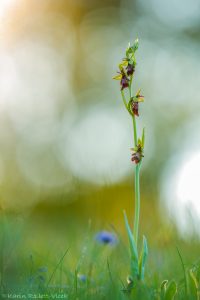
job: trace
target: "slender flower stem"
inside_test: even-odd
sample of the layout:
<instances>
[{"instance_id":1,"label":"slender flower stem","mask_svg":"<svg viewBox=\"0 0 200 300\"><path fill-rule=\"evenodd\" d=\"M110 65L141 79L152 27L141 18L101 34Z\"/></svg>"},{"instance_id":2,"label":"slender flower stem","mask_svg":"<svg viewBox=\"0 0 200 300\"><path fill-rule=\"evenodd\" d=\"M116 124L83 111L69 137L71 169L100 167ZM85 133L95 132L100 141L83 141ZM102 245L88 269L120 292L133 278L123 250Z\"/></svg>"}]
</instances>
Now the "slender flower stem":
<instances>
[{"instance_id":1,"label":"slender flower stem","mask_svg":"<svg viewBox=\"0 0 200 300\"><path fill-rule=\"evenodd\" d=\"M127 102L126 101L123 90L121 90L121 94L122 96L123 102L127 110L128 110Z\"/></svg>"},{"instance_id":2,"label":"slender flower stem","mask_svg":"<svg viewBox=\"0 0 200 300\"><path fill-rule=\"evenodd\" d=\"M134 236L136 245L137 247L138 241L139 225L140 207L140 166L138 163L135 168L135 204L134 221Z\"/></svg>"},{"instance_id":3,"label":"slender flower stem","mask_svg":"<svg viewBox=\"0 0 200 300\"><path fill-rule=\"evenodd\" d=\"M137 248L138 241L139 225L140 207L140 164L137 164L135 167L135 196L134 215L134 222L133 233L135 240L136 246ZM133 114L132 118L133 122L133 126L134 140L135 148L137 145L137 129L135 116Z\"/></svg>"},{"instance_id":4,"label":"slender flower stem","mask_svg":"<svg viewBox=\"0 0 200 300\"><path fill-rule=\"evenodd\" d=\"M134 141L134 145L136 148L137 144L137 128L135 116L132 116L133 123L133 127Z\"/></svg>"},{"instance_id":5,"label":"slender flower stem","mask_svg":"<svg viewBox=\"0 0 200 300\"><path fill-rule=\"evenodd\" d=\"M133 74L130 79L129 88L130 99L132 96L132 86Z\"/></svg>"},{"instance_id":6,"label":"slender flower stem","mask_svg":"<svg viewBox=\"0 0 200 300\"><path fill-rule=\"evenodd\" d=\"M136 148L137 145L137 131L136 120L134 115L132 115L133 123L134 139L134 144ZM129 87L129 91L130 99L131 101L132 93L132 86L133 74L130 79Z\"/></svg>"},{"instance_id":7,"label":"slender flower stem","mask_svg":"<svg viewBox=\"0 0 200 300\"><path fill-rule=\"evenodd\" d=\"M138 243L139 225L140 207L140 168L139 164L135 166L135 196L134 215L134 222L133 233L135 240L136 246L136 248ZM136 148L137 146L137 128L135 115L132 115L133 125L133 134L134 144ZM129 87L129 88L130 100L132 96L132 82L133 76L131 76Z\"/></svg>"}]
</instances>

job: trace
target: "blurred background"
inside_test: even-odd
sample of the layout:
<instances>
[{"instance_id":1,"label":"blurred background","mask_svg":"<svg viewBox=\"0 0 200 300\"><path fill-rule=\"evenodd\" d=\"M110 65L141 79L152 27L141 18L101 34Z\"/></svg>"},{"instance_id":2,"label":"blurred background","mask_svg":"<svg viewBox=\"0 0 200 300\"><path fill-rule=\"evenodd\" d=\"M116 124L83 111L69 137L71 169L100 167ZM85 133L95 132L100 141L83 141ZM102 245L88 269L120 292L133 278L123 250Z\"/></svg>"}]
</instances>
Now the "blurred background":
<instances>
[{"instance_id":1,"label":"blurred background","mask_svg":"<svg viewBox=\"0 0 200 300\"><path fill-rule=\"evenodd\" d=\"M190 242L197 243L200 237L200 93L199 89L200 77L200 2L196 0L161 1L157 0L73 0L0 0L0 199L2 215L14 216L12 227L18 226L23 233L28 249L38 249L38 245L47 247L49 238L54 240L50 247L71 243L79 245L91 219L92 230L110 229L112 225L124 236L124 228L122 210L126 209L130 218L132 216L134 195L133 184L134 167L130 161L131 154L130 149L133 145L131 121L123 106L118 82L112 80L129 41L132 43L138 36L140 42L137 58L137 66L134 83L135 92L141 87L146 102L140 106L139 131L144 125L146 129L145 156L141 174L141 233L145 232L150 242L152 249L163 248L175 253L175 243L184 243L185 254L191 257ZM199 245L193 253L193 258L197 259ZM162 264L157 255L155 254L155 264Z\"/></svg>"}]
</instances>

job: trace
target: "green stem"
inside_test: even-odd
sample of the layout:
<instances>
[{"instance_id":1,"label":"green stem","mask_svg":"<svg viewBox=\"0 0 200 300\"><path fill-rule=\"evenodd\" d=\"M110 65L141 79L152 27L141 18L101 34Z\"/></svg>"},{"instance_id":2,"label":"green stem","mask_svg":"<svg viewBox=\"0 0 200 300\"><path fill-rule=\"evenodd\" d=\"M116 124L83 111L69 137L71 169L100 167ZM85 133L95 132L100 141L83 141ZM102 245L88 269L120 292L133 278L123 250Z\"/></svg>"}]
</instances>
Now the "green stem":
<instances>
[{"instance_id":1,"label":"green stem","mask_svg":"<svg viewBox=\"0 0 200 300\"><path fill-rule=\"evenodd\" d=\"M121 94L122 96L123 102L127 110L128 110L128 107L125 97L123 90L121 90Z\"/></svg>"},{"instance_id":2,"label":"green stem","mask_svg":"<svg viewBox=\"0 0 200 300\"><path fill-rule=\"evenodd\" d=\"M123 90L121 90L121 93L124 105L125 105L125 107L131 116L132 116L132 113L131 113L127 103L126 100Z\"/></svg>"},{"instance_id":3,"label":"green stem","mask_svg":"<svg viewBox=\"0 0 200 300\"><path fill-rule=\"evenodd\" d=\"M135 168L135 201L134 220L133 235L134 235L136 246L136 248L138 243L139 225L140 207L140 164L137 164ZM134 144L136 148L137 146L138 141L137 134L137 128L135 115L132 115L133 125L133 134ZM132 96L132 82L133 76L131 76L129 88L130 100Z\"/></svg>"},{"instance_id":4,"label":"green stem","mask_svg":"<svg viewBox=\"0 0 200 300\"><path fill-rule=\"evenodd\" d=\"M139 225L140 207L140 164L137 164L135 168L135 204L134 221L134 231L133 229L135 241L137 247L138 241Z\"/></svg>"},{"instance_id":5,"label":"green stem","mask_svg":"<svg viewBox=\"0 0 200 300\"><path fill-rule=\"evenodd\" d=\"M133 122L133 126L134 140L134 144L136 148L137 145L137 129L135 116L133 114L132 118Z\"/></svg>"},{"instance_id":6,"label":"green stem","mask_svg":"<svg viewBox=\"0 0 200 300\"><path fill-rule=\"evenodd\" d=\"M133 74L130 79L129 88L130 100L132 96L132 86Z\"/></svg>"},{"instance_id":7,"label":"green stem","mask_svg":"<svg viewBox=\"0 0 200 300\"><path fill-rule=\"evenodd\" d=\"M136 165L135 170L135 203L134 222L133 233L135 240L136 246L137 248L138 240L139 226L140 206L140 167L141 163L140 163ZM123 90L121 90L121 93L124 104L128 112L131 114L133 123L133 132L134 146L137 147L137 130L136 119L134 115L129 111L129 109ZM132 82L133 76L131 76L129 86L129 93L130 99L131 101L132 93Z\"/></svg>"}]
</instances>

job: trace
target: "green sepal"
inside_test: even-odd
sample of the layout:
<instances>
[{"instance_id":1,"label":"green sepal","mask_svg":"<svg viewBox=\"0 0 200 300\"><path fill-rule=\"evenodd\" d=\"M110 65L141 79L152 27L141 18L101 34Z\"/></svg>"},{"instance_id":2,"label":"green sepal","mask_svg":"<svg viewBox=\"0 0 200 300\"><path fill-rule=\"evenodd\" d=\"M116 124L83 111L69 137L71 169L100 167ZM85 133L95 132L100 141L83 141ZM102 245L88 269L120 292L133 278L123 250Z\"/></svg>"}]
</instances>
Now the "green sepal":
<instances>
[{"instance_id":1,"label":"green sepal","mask_svg":"<svg viewBox=\"0 0 200 300\"><path fill-rule=\"evenodd\" d=\"M129 59L129 64L133 65L135 68L136 64L136 61L134 55L133 57Z\"/></svg>"},{"instance_id":2,"label":"green sepal","mask_svg":"<svg viewBox=\"0 0 200 300\"><path fill-rule=\"evenodd\" d=\"M147 240L145 236L143 236L143 243L141 252L139 262L139 279L144 280L144 278L145 266L148 254L148 249Z\"/></svg>"},{"instance_id":3,"label":"green sepal","mask_svg":"<svg viewBox=\"0 0 200 300\"><path fill-rule=\"evenodd\" d=\"M138 148L139 147L134 147L129 149L132 151L133 151L137 152Z\"/></svg>"},{"instance_id":4,"label":"green sepal","mask_svg":"<svg viewBox=\"0 0 200 300\"><path fill-rule=\"evenodd\" d=\"M171 281L167 286L164 298L164 300L173 300L177 292L177 285L175 281Z\"/></svg>"},{"instance_id":5,"label":"green sepal","mask_svg":"<svg viewBox=\"0 0 200 300\"><path fill-rule=\"evenodd\" d=\"M114 76L113 75L112 79L117 80L121 80L122 78L122 74L119 74Z\"/></svg>"},{"instance_id":6,"label":"green sepal","mask_svg":"<svg viewBox=\"0 0 200 300\"><path fill-rule=\"evenodd\" d=\"M128 65L128 61L127 60L123 60L119 65L119 69L122 70L123 70L123 67L126 67Z\"/></svg>"},{"instance_id":7,"label":"green sepal","mask_svg":"<svg viewBox=\"0 0 200 300\"><path fill-rule=\"evenodd\" d=\"M138 50L139 44L139 39L137 38L134 42L133 46L132 47L134 52L136 52Z\"/></svg>"},{"instance_id":8,"label":"green sepal","mask_svg":"<svg viewBox=\"0 0 200 300\"><path fill-rule=\"evenodd\" d=\"M134 55L134 53L132 47L131 47L129 42L127 49L126 50L126 55L127 59L131 59L130 56Z\"/></svg>"},{"instance_id":9,"label":"green sepal","mask_svg":"<svg viewBox=\"0 0 200 300\"><path fill-rule=\"evenodd\" d=\"M139 272L138 263L138 253L137 248L133 234L130 228L128 220L126 214L125 210L124 213L124 217L126 228L126 230L128 235L130 248L131 258L131 275L134 277L138 277Z\"/></svg>"},{"instance_id":10,"label":"green sepal","mask_svg":"<svg viewBox=\"0 0 200 300\"><path fill-rule=\"evenodd\" d=\"M142 148L142 141L139 137L138 139L138 146L139 144Z\"/></svg>"}]
</instances>

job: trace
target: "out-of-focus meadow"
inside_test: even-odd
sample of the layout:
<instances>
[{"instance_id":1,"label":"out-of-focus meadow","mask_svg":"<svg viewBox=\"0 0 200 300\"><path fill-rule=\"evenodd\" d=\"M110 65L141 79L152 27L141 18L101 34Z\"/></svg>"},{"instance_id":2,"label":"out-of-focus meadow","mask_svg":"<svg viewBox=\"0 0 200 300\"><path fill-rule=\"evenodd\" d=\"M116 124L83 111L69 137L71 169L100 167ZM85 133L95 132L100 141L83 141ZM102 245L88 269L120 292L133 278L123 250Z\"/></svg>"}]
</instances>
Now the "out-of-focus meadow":
<instances>
[{"instance_id":1,"label":"out-of-focus meadow","mask_svg":"<svg viewBox=\"0 0 200 300\"><path fill-rule=\"evenodd\" d=\"M112 79L128 43L139 36L140 44L137 54L137 67L135 79L135 91L140 87L145 97L145 103L141 105L140 119L146 128L145 154L141 177L141 223L140 232L148 237L150 250L148 267L150 274L159 281L168 277L181 277L181 265L176 249L177 245L186 263L190 265L199 259L200 219L200 93L199 89L200 75L200 4L198 0L161 1L157 0L118 0L114 1L70 0L0 0L0 194L2 227L6 234L1 253L9 278L15 273L23 277L15 263L20 258L28 267L30 257L37 257L38 266L48 265L51 260L58 260L69 246L69 253L66 258L69 266L73 269L77 264L88 236L87 247L95 247L94 234L103 229L115 231L126 244L126 238L122 212L125 208L129 217L133 216L133 165L130 161L131 154L130 149L133 145L131 121L122 105L118 84ZM117 257L119 271L125 276L130 269L120 261L121 245L112 256ZM88 258L86 253L82 271L87 272L86 267Z\"/></svg>"}]
</instances>

